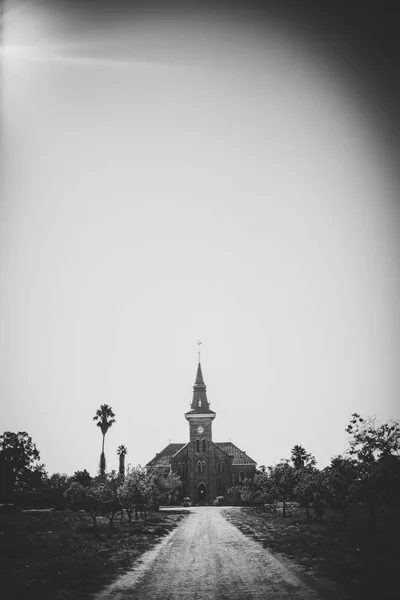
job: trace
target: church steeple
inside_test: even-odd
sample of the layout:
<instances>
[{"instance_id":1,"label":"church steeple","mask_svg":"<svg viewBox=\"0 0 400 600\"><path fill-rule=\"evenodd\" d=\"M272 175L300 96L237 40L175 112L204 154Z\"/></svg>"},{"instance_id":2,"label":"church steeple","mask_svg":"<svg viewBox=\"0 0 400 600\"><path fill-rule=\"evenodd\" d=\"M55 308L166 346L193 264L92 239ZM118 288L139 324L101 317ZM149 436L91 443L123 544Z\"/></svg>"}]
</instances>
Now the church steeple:
<instances>
[{"instance_id":1,"label":"church steeple","mask_svg":"<svg viewBox=\"0 0 400 600\"><path fill-rule=\"evenodd\" d=\"M191 409L197 413L207 413L211 412L209 407L209 403L207 398L206 387L203 376L202 371L201 364L199 361L198 365L195 383L193 387L193 397L191 407Z\"/></svg>"},{"instance_id":2,"label":"church steeple","mask_svg":"<svg viewBox=\"0 0 400 600\"><path fill-rule=\"evenodd\" d=\"M187 419L191 415L200 417L201 415L215 417L215 413L210 409L210 404L207 397L207 390L202 371L201 363L199 362L198 364L195 382L193 386L193 395L191 405L191 410L185 415Z\"/></svg>"}]
</instances>

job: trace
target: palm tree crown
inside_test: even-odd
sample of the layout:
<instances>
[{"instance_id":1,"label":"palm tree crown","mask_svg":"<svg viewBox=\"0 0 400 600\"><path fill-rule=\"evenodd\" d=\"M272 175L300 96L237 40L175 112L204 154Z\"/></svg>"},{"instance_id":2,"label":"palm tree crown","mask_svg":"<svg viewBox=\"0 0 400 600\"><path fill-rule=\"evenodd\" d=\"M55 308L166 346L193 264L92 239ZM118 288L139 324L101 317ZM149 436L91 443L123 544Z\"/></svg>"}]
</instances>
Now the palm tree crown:
<instances>
[{"instance_id":1,"label":"palm tree crown","mask_svg":"<svg viewBox=\"0 0 400 600\"><path fill-rule=\"evenodd\" d=\"M116 422L115 415L111 407L107 404L102 404L98 410L93 418L94 421L97 421L97 426L100 427L103 436L102 451L104 453L104 439L106 434L108 430L112 425L112 424Z\"/></svg>"},{"instance_id":2,"label":"palm tree crown","mask_svg":"<svg viewBox=\"0 0 400 600\"><path fill-rule=\"evenodd\" d=\"M125 445L120 445L117 449L117 453L119 456L119 471L120 475L124 476L125 470L125 457L127 453L127 449Z\"/></svg>"}]
</instances>

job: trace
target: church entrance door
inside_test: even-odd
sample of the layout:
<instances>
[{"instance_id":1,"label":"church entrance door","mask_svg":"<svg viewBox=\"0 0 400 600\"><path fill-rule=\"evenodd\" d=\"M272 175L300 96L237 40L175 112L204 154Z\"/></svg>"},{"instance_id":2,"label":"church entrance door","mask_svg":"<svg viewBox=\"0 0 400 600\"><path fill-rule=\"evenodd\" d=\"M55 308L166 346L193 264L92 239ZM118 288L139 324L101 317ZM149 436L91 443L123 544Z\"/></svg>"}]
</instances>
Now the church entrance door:
<instances>
[{"instance_id":1,"label":"church entrance door","mask_svg":"<svg viewBox=\"0 0 400 600\"><path fill-rule=\"evenodd\" d=\"M206 486L204 483L200 483L198 486L198 504L201 505L205 505L206 503L206 493L207 491Z\"/></svg>"}]
</instances>

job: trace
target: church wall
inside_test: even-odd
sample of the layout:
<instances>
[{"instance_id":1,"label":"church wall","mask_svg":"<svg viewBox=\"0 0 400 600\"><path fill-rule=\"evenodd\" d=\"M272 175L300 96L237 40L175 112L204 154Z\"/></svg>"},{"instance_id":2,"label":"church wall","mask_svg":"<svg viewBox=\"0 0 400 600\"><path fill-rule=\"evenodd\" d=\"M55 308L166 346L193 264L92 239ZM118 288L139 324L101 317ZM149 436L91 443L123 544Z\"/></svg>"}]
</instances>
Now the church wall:
<instances>
[{"instance_id":1,"label":"church wall","mask_svg":"<svg viewBox=\"0 0 400 600\"><path fill-rule=\"evenodd\" d=\"M150 464L164 460L174 473L178 474L182 480L181 498L188 496L194 505L199 503L211 505L218 496L224 496L227 502L235 500L227 491L234 485L240 483L240 478L253 477L255 473L255 464L233 465L233 459L237 460L241 452L239 448L231 444L220 444L226 448L224 450L212 441L212 422L216 415L210 408L200 364L199 362L193 393L193 398L190 411L184 414L189 424L189 441L187 445L171 444L163 450L159 461L157 455ZM203 492L199 494L199 485ZM233 455L227 454L229 450Z\"/></svg>"},{"instance_id":2,"label":"church wall","mask_svg":"<svg viewBox=\"0 0 400 600\"><path fill-rule=\"evenodd\" d=\"M255 470L256 466L253 464L246 464L242 465L232 465L232 485L238 485L243 478L249 478L253 479L255 474Z\"/></svg>"}]
</instances>

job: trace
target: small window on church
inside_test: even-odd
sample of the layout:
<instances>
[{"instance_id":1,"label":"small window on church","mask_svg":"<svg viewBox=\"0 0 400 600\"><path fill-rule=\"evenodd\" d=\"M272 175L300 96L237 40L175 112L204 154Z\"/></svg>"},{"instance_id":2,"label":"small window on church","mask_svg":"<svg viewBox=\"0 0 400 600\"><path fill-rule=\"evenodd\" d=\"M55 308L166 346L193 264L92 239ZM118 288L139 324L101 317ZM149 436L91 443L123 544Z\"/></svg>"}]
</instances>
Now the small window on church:
<instances>
[{"instance_id":1,"label":"small window on church","mask_svg":"<svg viewBox=\"0 0 400 600\"><path fill-rule=\"evenodd\" d=\"M221 463L221 472L225 472L225 465L224 461L222 462Z\"/></svg>"},{"instance_id":2,"label":"small window on church","mask_svg":"<svg viewBox=\"0 0 400 600\"><path fill-rule=\"evenodd\" d=\"M205 473L206 465L205 461L203 461L201 467L201 472L204 473Z\"/></svg>"},{"instance_id":3,"label":"small window on church","mask_svg":"<svg viewBox=\"0 0 400 600\"><path fill-rule=\"evenodd\" d=\"M202 441L202 447L204 454L206 451L206 441L204 438Z\"/></svg>"},{"instance_id":4,"label":"small window on church","mask_svg":"<svg viewBox=\"0 0 400 600\"><path fill-rule=\"evenodd\" d=\"M198 407L202 407L202 401L200 398L198 401Z\"/></svg>"},{"instance_id":5,"label":"small window on church","mask_svg":"<svg viewBox=\"0 0 400 600\"><path fill-rule=\"evenodd\" d=\"M244 477L244 472L241 471L239 474L239 481L242 482L244 481L245 475Z\"/></svg>"},{"instance_id":6,"label":"small window on church","mask_svg":"<svg viewBox=\"0 0 400 600\"><path fill-rule=\"evenodd\" d=\"M200 461L198 461L197 464L197 469L198 473L201 473L202 471L202 466Z\"/></svg>"},{"instance_id":7,"label":"small window on church","mask_svg":"<svg viewBox=\"0 0 400 600\"><path fill-rule=\"evenodd\" d=\"M197 452L200 452L200 441L198 438L196 441L196 446Z\"/></svg>"}]
</instances>

